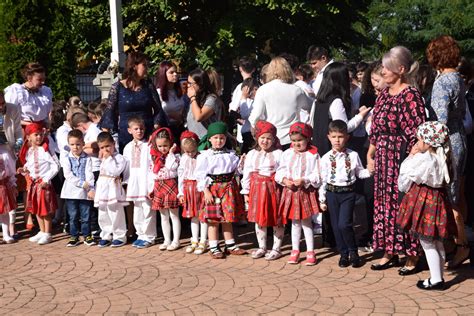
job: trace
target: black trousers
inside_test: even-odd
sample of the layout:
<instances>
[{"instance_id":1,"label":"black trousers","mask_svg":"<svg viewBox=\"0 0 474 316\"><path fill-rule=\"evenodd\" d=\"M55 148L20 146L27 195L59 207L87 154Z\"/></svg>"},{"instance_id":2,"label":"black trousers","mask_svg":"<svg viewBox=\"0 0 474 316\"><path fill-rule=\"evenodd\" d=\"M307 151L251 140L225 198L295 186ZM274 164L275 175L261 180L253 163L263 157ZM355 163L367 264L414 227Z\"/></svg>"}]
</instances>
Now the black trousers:
<instances>
[{"instance_id":1,"label":"black trousers","mask_svg":"<svg viewBox=\"0 0 474 316\"><path fill-rule=\"evenodd\" d=\"M354 192L341 193L327 192L326 195L327 203L330 215L331 224L338 250L341 255L345 256L352 252L356 252L357 248L353 226L353 214L356 197Z\"/></svg>"}]
</instances>

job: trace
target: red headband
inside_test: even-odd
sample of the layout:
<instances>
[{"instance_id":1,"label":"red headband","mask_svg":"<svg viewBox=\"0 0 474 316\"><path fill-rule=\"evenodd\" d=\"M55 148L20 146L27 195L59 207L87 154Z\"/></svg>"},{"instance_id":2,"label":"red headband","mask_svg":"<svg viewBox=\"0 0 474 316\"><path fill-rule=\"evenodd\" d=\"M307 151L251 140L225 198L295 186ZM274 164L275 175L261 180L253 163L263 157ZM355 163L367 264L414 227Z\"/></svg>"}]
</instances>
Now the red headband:
<instances>
[{"instance_id":1,"label":"red headband","mask_svg":"<svg viewBox=\"0 0 474 316\"><path fill-rule=\"evenodd\" d=\"M302 135L308 140L308 142L307 151L308 151L313 154L316 154L318 151L317 147L311 144L311 140L313 132L311 126L307 124L299 122L292 124L289 132L290 136L292 133L298 133Z\"/></svg>"},{"instance_id":2,"label":"red headband","mask_svg":"<svg viewBox=\"0 0 474 316\"><path fill-rule=\"evenodd\" d=\"M274 144L273 148L277 148L277 149L281 148L281 146L279 140L277 136L277 130L275 126L271 123L266 121L261 120L257 122L255 126L255 137L258 142L258 139L262 134L269 133L273 136L274 140Z\"/></svg>"},{"instance_id":3,"label":"red headband","mask_svg":"<svg viewBox=\"0 0 474 316\"><path fill-rule=\"evenodd\" d=\"M21 148L18 156L21 163L23 166L26 162L26 157L29 147L30 147L27 135L28 136L34 133L42 133L46 132L46 128L44 126L41 122L33 122L26 126L24 130L25 134L25 140ZM42 146L47 153L49 150L49 140L47 136L45 134L43 141Z\"/></svg>"},{"instance_id":4,"label":"red headband","mask_svg":"<svg viewBox=\"0 0 474 316\"><path fill-rule=\"evenodd\" d=\"M43 124L41 123L35 122L30 124L25 127L25 136L28 136L34 133L44 132L45 130L45 128Z\"/></svg>"},{"instance_id":5,"label":"red headband","mask_svg":"<svg viewBox=\"0 0 474 316\"><path fill-rule=\"evenodd\" d=\"M200 140L196 133L187 130L183 132L182 133L180 137L180 141L184 140L182 139L190 138L195 140L198 144Z\"/></svg>"}]
</instances>

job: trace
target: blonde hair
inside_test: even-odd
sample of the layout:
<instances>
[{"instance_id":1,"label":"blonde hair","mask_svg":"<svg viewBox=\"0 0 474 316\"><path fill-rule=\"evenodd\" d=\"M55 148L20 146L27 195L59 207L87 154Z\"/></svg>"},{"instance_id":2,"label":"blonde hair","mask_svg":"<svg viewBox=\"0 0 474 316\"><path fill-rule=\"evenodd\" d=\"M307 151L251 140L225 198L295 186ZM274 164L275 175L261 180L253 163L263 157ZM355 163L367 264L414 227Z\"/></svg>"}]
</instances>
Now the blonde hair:
<instances>
[{"instance_id":1,"label":"blonde hair","mask_svg":"<svg viewBox=\"0 0 474 316\"><path fill-rule=\"evenodd\" d=\"M264 84L268 82L267 79L268 68L269 64L266 64L262 66L260 73L260 79L263 85Z\"/></svg>"},{"instance_id":2,"label":"blonde hair","mask_svg":"<svg viewBox=\"0 0 474 316\"><path fill-rule=\"evenodd\" d=\"M410 50L403 46L395 46L386 53L384 55L382 59L382 65L389 70L397 74L400 74L400 67L404 67L405 71L401 76L404 81L412 83L412 79L416 73L419 67L418 62L414 60Z\"/></svg>"},{"instance_id":3,"label":"blonde hair","mask_svg":"<svg viewBox=\"0 0 474 316\"><path fill-rule=\"evenodd\" d=\"M184 153L185 148L186 149L191 150L191 148L193 149L197 149L198 145L195 139L191 138L185 138L181 140L181 147Z\"/></svg>"},{"instance_id":4,"label":"blonde hair","mask_svg":"<svg viewBox=\"0 0 474 316\"><path fill-rule=\"evenodd\" d=\"M266 82L269 82L275 79L279 79L286 83L293 84L295 80L294 74L288 62L284 58L280 57L274 57L268 65L268 68L266 72Z\"/></svg>"}]
</instances>

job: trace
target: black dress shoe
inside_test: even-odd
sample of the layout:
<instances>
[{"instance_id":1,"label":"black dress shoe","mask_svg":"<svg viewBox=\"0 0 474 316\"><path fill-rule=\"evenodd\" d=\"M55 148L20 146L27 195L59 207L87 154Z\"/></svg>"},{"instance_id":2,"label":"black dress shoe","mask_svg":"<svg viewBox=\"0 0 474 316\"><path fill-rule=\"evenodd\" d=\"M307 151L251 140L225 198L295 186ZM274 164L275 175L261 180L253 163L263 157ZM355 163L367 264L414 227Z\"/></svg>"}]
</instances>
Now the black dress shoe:
<instances>
[{"instance_id":1,"label":"black dress shoe","mask_svg":"<svg viewBox=\"0 0 474 316\"><path fill-rule=\"evenodd\" d=\"M406 266L403 267L399 269L398 273L402 276L406 276L418 273L420 271L419 266L418 264L413 267L409 268Z\"/></svg>"},{"instance_id":2,"label":"black dress shoe","mask_svg":"<svg viewBox=\"0 0 474 316\"><path fill-rule=\"evenodd\" d=\"M381 270L385 270L389 268L398 264L398 256L392 256L392 258L390 260L383 264L378 263L374 264L371 265L371 270L375 270L377 271Z\"/></svg>"},{"instance_id":3,"label":"black dress shoe","mask_svg":"<svg viewBox=\"0 0 474 316\"><path fill-rule=\"evenodd\" d=\"M359 256L357 252L353 252L355 253L350 253L349 261L351 266L354 268L358 268L362 266L362 261Z\"/></svg>"},{"instance_id":4,"label":"black dress shoe","mask_svg":"<svg viewBox=\"0 0 474 316\"><path fill-rule=\"evenodd\" d=\"M441 290L441 291L445 289L445 283L444 279L441 281L434 284L433 285L430 281L430 279L428 279L428 285L425 285L423 280L418 281L416 285L419 289L428 290Z\"/></svg>"},{"instance_id":5,"label":"black dress shoe","mask_svg":"<svg viewBox=\"0 0 474 316\"><path fill-rule=\"evenodd\" d=\"M338 266L342 268L349 267L350 265L349 258L346 256L341 256L339 262Z\"/></svg>"}]
</instances>

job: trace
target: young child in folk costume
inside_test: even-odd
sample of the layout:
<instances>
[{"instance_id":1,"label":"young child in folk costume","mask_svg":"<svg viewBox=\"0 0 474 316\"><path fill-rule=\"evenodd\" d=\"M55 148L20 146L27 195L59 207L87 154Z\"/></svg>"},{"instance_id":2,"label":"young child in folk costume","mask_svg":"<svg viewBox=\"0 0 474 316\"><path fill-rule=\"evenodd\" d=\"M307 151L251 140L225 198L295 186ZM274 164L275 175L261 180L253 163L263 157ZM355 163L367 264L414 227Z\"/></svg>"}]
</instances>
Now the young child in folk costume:
<instances>
[{"instance_id":1,"label":"young child in folk costume","mask_svg":"<svg viewBox=\"0 0 474 316\"><path fill-rule=\"evenodd\" d=\"M280 202L280 212L282 212L285 220L289 217L292 221L292 250L288 263L293 264L299 263L300 250L299 249L301 233L302 228L305 236L307 249L305 265L316 265L316 258L314 250L314 240L311 217L319 212L317 187L318 188L320 184L319 163L319 155L315 146L311 145L312 129L309 125L302 123L294 123L290 128L291 147L283 153L280 163L275 176L276 181L284 186Z\"/></svg>"},{"instance_id":2,"label":"young child in folk costume","mask_svg":"<svg viewBox=\"0 0 474 316\"><path fill-rule=\"evenodd\" d=\"M150 151L153 161L153 170L155 181L153 193L152 210L160 211L161 221L161 225L164 237L164 241L159 250L167 250L172 251L178 249L180 245L180 239L181 225L178 211L179 201L177 196L178 192L178 176L179 154L174 154L178 147L173 142L173 138L171 130L167 128L161 128L152 133L150 140ZM171 242L171 237L170 216L173 229L173 239Z\"/></svg>"},{"instance_id":3,"label":"young child in folk costume","mask_svg":"<svg viewBox=\"0 0 474 316\"><path fill-rule=\"evenodd\" d=\"M41 245L50 243L52 239L51 235L52 225L52 216L57 208L57 198L53 187L50 182L53 177L59 172L59 162L56 157L50 153L48 139L46 135L46 130L41 123L31 123L25 127L25 134L26 140L20 152L19 157L24 166L18 169L18 173L20 173L27 178L27 198L25 210L31 214L36 215L40 228L40 232L29 239L32 242L36 242Z\"/></svg>"},{"instance_id":4,"label":"young child in folk costume","mask_svg":"<svg viewBox=\"0 0 474 316\"><path fill-rule=\"evenodd\" d=\"M13 243L16 241L10 234L10 212L16 210L17 206L16 197L17 197L16 182L16 160L12 150L9 144L0 142L0 222L2 227L3 237L3 242L9 244Z\"/></svg>"},{"instance_id":5,"label":"young child in folk costume","mask_svg":"<svg viewBox=\"0 0 474 316\"><path fill-rule=\"evenodd\" d=\"M417 133L418 141L409 155L401 165L398 181L398 187L401 192L407 192L403 198L397 218L397 226L419 238L427 259L430 272L430 278L418 281L417 287L426 290L444 290L443 268L445 260L445 253L443 245L443 240L454 237L456 233L456 228L451 206L447 197L446 186L450 181L449 171L447 159L449 136L448 128L444 124L434 121L422 123L418 128Z\"/></svg>"},{"instance_id":6,"label":"young child in folk costume","mask_svg":"<svg viewBox=\"0 0 474 316\"><path fill-rule=\"evenodd\" d=\"M100 236L99 247L120 247L126 244L127 239L126 234L127 233L124 208L127 205L125 192L122 186L121 180L121 176L127 166L127 161L123 156L115 151L115 143L111 134L107 132L101 132L97 137L97 144L99 148L99 155L101 159L100 171L96 186L94 201L95 206L98 208L98 220L101 231Z\"/></svg>"},{"instance_id":7,"label":"young child in folk costume","mask_svg":"<svg viewBox=\"0 0 474 316\"><path fill-rule=\"evenodd\" d=\"M197 158L196 172L197 186L198 191L203 192L206 205L200 215L201 220L206 221L209 225L209 239L210 255L215 259L220 259L224 258L226 254L241 255L246 254L245 250L239 248L236 244L233 235L232 223L237 221L241 218L244 208L242 197L239 192L238 186L234 176L239 164L239 158L234 151L226 148L227 135L227 125L222 122L216 122L209 125L207 134L201 141L200 146L203 150ZM225 241L225 249L223 253L218 245L219 229L221 223Z\"/></svg>"},{"instance_id":8,"label":"young child in folk costume","mask_svg":"<svg viewBox=\"0 0 474 316\"><path fill-rule=\"evenodd\" d=\"M199 212L204 206L204 200L203 193L197 191L197 185L195 173L198 152L197 147L199 142L199 138L195 133L188 131L184 131L181 135L180 140L181 148L183 153L178 169L178 197L183 207L182 217L191 219L191 230L192 234L191 241L191 245L186 248L186 253L202 254L206 249L206 244L208 229L207 222L199 220ZM201 235L200 241L198 243L199 231Z\"/></svg>"},{"instance_id":9,"label":"young child in folk costume","mask_svg":"<svg viewBox=\"0 0 474 316\"><path fill-rule=\"evenodd\" d=\"M139 117L130 117L128 120L128 131L134 139L126 145L123 152L123 156L127 159L128 165L124 173L124 180L127 184L126 201L133 201L133 222L137 235L137 240L133 242L133 246L139 249L146 248L154 244L157 233L156 228L156 212L151 209L151 202L148 196L153 192L154 180L152 171L153 165L148 143L145 138L145 123L143 119Z\"/></svg>"},{"instance_id":10,"label":"young child in folk costume","mask_svg":"<svg viewBox=\"0 0 474 316\"><path fill-rule=\"evenodd\" d=\"M245 158L243 173L243 177L241 182L242 188L241 192L249 206L248 209L248 220L255 223L255 227L259 248L251 254L254 259L265 257L266 260L275 260L282 256L280 250L284 233L284 228L283 224L285 221L279 209L279 203L281 188L275 181L275 174L278 167L282 153L276 133L276 127L270 123L265 121L257 121L255 128L255 135L257 142L256 149L249 151ZM273 247L271 252L267 252L266 244L267 240L267 227L273 227L274 240Z\"/></svg>"}]
</instances>

